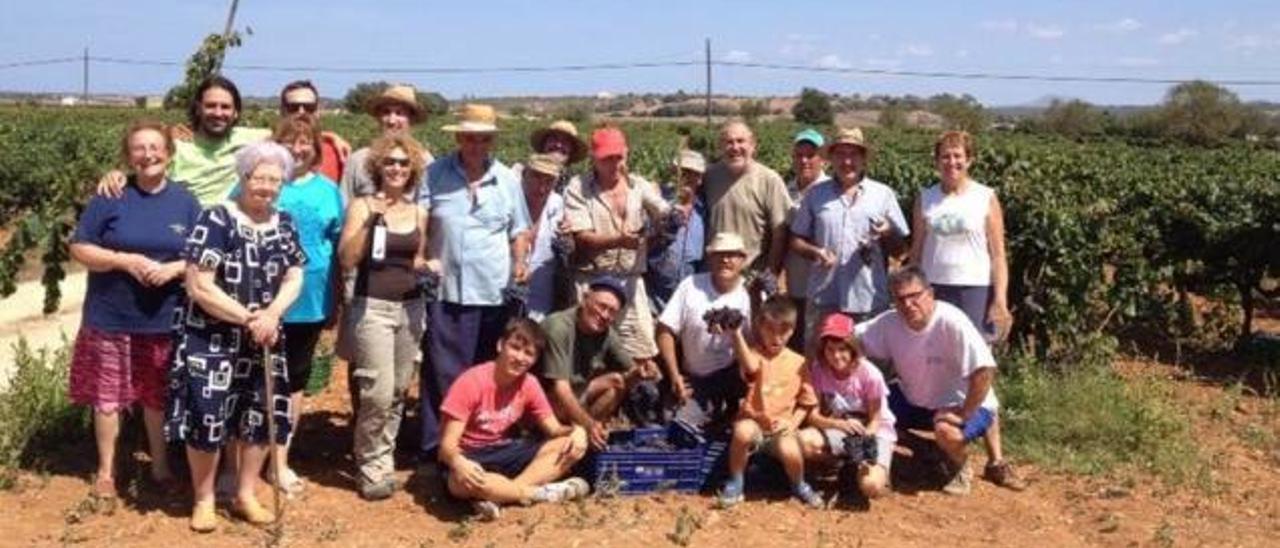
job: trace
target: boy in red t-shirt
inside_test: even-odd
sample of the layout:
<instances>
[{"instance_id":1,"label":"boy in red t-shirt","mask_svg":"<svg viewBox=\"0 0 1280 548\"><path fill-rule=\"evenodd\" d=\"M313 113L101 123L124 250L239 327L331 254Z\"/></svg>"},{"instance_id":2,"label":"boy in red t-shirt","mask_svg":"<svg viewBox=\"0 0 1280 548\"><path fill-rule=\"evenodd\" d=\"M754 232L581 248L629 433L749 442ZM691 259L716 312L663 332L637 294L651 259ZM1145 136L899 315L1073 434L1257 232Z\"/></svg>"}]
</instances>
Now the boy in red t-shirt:
<instances>
[{"instance_id":1,"label":"boy in red t-shirt","mask_svg":"<svg viewBox=\"0 0 1280 548\"><path fill-rule=\"evenodd\" d=\"M796 326L798 313L793 302L784 296L776 295L766 300L757 310L752 320L755 344L748 344L739 326L734 332L734 349L741 373L748 386L740 407L739 417L734 424L729 449L729 477L720 493L718 502L721 507L729 507L743 501L744 475L750 453L764 451L781 462L790 482L794 496L808 507L821 507L821 498L804 479L804 461L797 434L798 428L818 402L805 367L805 358L786 346Z\"/></svg>"},{"instance_id":2,"label":"boy in red t-shirt","mask_svg":"<svg viewBox=\"0 0 1280 548\"><path fill-rule=\"evenodd\" d=\"M473 500L473 506L483 520L499 518L501 504L565 501L583 497L590 491L587 483L578 477L559 481L585 453L587 446L586 433L581 427L565 425L557 420L537 379L528 373L545 345L545 337L538 324L524 317L508 322L498 343L498 355L494 361L473 366L455 380L441 405L443 422L439 460L447 469L447 485L450 493L460 498ZM513 429L523 421L536 423L546 439L520 438Z\"/></svg>"}]
</instances>

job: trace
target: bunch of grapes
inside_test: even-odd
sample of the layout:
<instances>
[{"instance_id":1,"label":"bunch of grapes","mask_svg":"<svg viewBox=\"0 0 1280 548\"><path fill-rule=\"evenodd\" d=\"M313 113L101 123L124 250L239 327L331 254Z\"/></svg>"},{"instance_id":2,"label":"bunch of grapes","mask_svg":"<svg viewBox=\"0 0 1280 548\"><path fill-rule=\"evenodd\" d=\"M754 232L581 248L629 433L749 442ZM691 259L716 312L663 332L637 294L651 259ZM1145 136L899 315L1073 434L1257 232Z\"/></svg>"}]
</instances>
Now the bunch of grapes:
<instances>
[{"instance_id":1,"label":"bunch of grapes","mask_svg":"<svg viewBox=\"0 0 1280 548\"><path fill-rule=\"evenodd\" d=\"M736 309L727 306L708 310L703 316L703 320L710 330L716 326L722 331L730 331L738 329L745 322L745 317L742 312Z\"/></svg>"},{"instance_id":2,"label":"bunch of grapes","mask_svg":"<svg viewBox=\"0 0 1280 548\"><path fill-rule=\"evenodd\" d=\"M666 216L663 228L665 237L669 239L674 239L680 229L686 225L687 221L685 217L677 210L673 208L670 213Z\"/></svg>"},{"instance_id":3,"label":"bunch of grapes","mask_svg":"<svg viewBox=\"0 0 1280 548\"><path fill-rule=\"evenodd\" d=\"M514 316L523 316L527 310L527 304L529 289L526 284L520 284L510 283L502 291L504 305L511 311Z\"/></svg>"},{"instance_id":4,"label":"bunch of grapes","mask_svg":"<svg viewBox=\"0 0 1280 548\"><path fill-rule=\"evenodd\" d=\"M878 447L876 438L871 435L859 436L861 435L852 435L844 438L843 444L845 453L844 457L847 462L856 464L864 462L875 463L878 456Z\"/></svg>"}]
</instances>

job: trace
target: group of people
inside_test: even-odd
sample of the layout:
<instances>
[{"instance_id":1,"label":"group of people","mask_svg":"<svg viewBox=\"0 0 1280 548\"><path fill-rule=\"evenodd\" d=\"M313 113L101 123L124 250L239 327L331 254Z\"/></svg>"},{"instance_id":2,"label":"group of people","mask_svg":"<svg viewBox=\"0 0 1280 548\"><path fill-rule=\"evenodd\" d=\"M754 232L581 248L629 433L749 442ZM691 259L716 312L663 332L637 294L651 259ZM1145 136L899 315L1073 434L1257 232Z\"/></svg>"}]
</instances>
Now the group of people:
<instances>
[{"instance_id":1,"label":"group of people","mask_svg":"<svg viewBox=\"0 0 1280 548\"><path fill-rule=\"evenodd\" d=\"M660 187L629 170L627 135L617 127L599 127L584 141L572 123L559 120L531 134L531 154L509 167L492 154L499 120L492 106L468 104L444 130L454 136L456 149L436 158L410 134L426 118L411 86L391 85L367 105L382 131L368 146L354 151L342 137L321 130L318 91L307 81L290 82L280 93L280 120L272 130L240 127L241 97L234 83L218 75L197 88L183 128L142 121L127 127L121 143L126 172L108 172L79 220L70 253L90 271L83 323L75 343L69 394L92 408L99 463L92 490L101 497L115 496L115 447L122 412L141 404L154 482L179 487L165 454L167 441L184 443L194 497L190 528L204 532L217 528L216 500L229 499L233 513L253 524L275 521L254 493L264 476L292 495L306 488L288 461L319 336L336 325L339 355L349 361L357 492L368 501L395 494L394 453L413 377L419 380L420 458L437 467L450 494L471 501L481 517L497 518L504 504L570 500L588 494L589 483L570 475L587 452L604 450L618 424L680 419L729 436L728 476L717 501L726 506L742 500L748 456L763 451L780 461L798 499L814 507L820 499L804 478L806 468L851 465L858 488L869 498L887 492L896 436L907 428L931 433L945 457L949 494L969 492L966 443L983 438L989 458L983 475L998 484L1021 490L1022 482L1002 455L991 342L1010 327L1002 214L994 191L968 177L974 141L961 131L941 134L933 153L940 181L919 194L909 227L893 189L865 175L873 149L857 128L839 129L829 138L811 128L795 135L791 181L755 160L756 137L742 121L720 127L718 163L685 149L673 161L674 182ZM871 360L893 366L892 384Z\"/></svg>"}]
</instances>

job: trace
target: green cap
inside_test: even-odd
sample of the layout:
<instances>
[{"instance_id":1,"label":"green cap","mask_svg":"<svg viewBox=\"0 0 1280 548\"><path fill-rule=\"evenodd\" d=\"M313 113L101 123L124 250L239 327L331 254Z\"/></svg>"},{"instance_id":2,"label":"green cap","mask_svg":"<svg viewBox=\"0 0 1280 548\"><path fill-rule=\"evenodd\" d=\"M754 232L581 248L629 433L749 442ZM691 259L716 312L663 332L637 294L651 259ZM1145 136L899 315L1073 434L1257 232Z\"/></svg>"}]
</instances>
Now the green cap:
<instances>
[{"instance_id":1,"label":"green cap","mask_svg":"<svg viewBox=\"0 0 1280 548\"><path fill-rule=\"evenodd\" d=\"M816 130L811 128L806 128L795 135L793 141L793 145L803 142L808 142L812 144L816 147L821 148L825 145L825 140L822 134Z\"/></svg>"}]
</instances>

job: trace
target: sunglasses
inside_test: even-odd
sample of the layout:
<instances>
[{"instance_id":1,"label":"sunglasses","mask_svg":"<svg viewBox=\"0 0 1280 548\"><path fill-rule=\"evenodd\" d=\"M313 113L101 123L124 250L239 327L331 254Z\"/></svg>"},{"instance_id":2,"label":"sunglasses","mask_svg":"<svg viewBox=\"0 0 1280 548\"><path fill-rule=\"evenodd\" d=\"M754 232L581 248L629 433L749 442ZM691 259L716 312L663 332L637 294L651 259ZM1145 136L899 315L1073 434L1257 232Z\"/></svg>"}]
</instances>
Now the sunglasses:
<instances>
[{"instance_id":1,"label":"sunglasses","mask_svg":"<svg viewBox=\"0 0 1280 548\"><path fill-rule=\"evenodd\" d=\"M314 102L286 102L284 105L284 110L291 113L298 112L315 113L318 108L318 103Z\"/></svg>"},{"instance_id":2,"label":"sunglasses","mask_svg":"<svg viewBox=\"0 0 1280 548\"><path fill-rule=\"evenodd\" d=\"M381 165L388 167L393 166L406 167L410 167L412 161L408 158L394 158L388 157L381 160Z\"/></svg>"}]
</instances>

